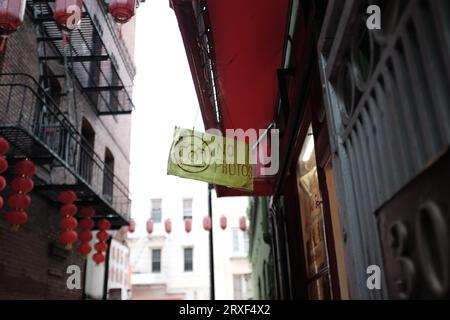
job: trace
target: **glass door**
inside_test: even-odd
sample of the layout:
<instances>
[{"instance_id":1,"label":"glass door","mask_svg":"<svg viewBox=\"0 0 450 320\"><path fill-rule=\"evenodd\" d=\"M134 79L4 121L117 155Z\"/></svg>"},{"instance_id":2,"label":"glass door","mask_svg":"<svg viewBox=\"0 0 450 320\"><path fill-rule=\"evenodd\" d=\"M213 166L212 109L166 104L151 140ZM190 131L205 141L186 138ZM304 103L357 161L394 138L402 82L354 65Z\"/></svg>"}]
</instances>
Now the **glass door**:
<instances>
[{"instance_id":1,"label":"glass door","mask_svg":"<svg viewBox=\"0 0 450 320\"><path fill-rule=\"evenodd\" d=\"M314 138L312 127L310 126L298 160L297 171L297 184L299 196L303 238L307 275L308 294L310 299L315 300L331 299L330 275L325 233L324 226L322 199L319 184L315 154Z\"/></svg>"}]
</instances>

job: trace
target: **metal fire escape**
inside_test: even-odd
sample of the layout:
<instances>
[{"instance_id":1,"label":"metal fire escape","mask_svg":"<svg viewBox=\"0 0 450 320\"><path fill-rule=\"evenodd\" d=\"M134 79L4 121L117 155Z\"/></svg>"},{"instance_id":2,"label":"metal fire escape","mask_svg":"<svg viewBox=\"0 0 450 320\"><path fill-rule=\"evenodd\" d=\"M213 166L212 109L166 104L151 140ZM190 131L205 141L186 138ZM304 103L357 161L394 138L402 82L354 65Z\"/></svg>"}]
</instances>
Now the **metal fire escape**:
<instances>
[{"instance_id":1,"label":"metal fire escape","mask_svg":"<svg viewBox=\"0 0 450 320\"><path fill-rule=\"evenodd\" d=\"M53 19L54 1L30 0L27 3L27 13L36 25L39 59L39 81L27 74L19 73L0 74L0 109L3 113L0 119L0 136L4 137L11 143L11 151L7 154L9 163L25 158L33 160L40 168L35 179L35 190L57 205L58 194L64 190L73 190L77 192L78 198L77 204L94 206L97 213L95 219L107 218L111 221L113 230L129 223L130 207L131 202L127 186L119 180L80 133L77 118L75 87L79 87L99 116L127 114L131 113L133 106L129 93L130 84L126 86L117 72L117 62L107 51L97 25L84 6L80 28L72 32L69 40L65 46L62 32ZM55 85L64 82L59 91L55 89ZM105 179L109 182L105 189ZM7 174L12 176L12 169Z\"/></svg>"},{"instance_id":2,"label":"metal fire escape","mask_svg":"<svg viewBox=\"0 0 450 320\"><path fill-rule=\"evenodd\" d=\"M127 83L119 76L116 58L108 52L101 35L106 31L101 30L97 15L92 15L83 7L81 22L79 27L70 33L69 41L65 47L63 33L53 18L54 0L27 0L27 8L37 26L39 34L38 38L41 67L41 76L40 83L46 86L51 79L65 77L65 74L49 74L46 66L53 61L63 64L66 59L69 72L74 78L79 86L87 96L90 102L100 116L126 114L131 113L134 107L130 95L132 83ZM69 56L65 59L65 49Z\"/></svg>"}]
</instances>

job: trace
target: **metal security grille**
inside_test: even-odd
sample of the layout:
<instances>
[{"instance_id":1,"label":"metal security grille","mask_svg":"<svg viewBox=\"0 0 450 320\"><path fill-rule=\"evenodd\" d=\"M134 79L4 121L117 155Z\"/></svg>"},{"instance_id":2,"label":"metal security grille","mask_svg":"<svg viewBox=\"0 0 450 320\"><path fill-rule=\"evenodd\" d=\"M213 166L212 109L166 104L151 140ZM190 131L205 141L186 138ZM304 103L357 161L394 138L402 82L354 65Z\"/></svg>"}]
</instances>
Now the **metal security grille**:
<instances>
[{"instance_id":1,"label":"metal security grille","mask_svg":"<svg viewBox=\"0 0 450 320\"><path fill-rule=\"evenodd\" d=\"M341 202L341 214L343 222L348 256L347 261L355 277L356 285L351 288L353 295L365 298L379 298L384 296L384 291L369 291L366 286L366 268L373 264L382 265L376 217L377 211L430 163L446 150L450 142L450 93L448 89L450 78L450 2L443 0L424 1L412 0L408 1L331 1L321 37L320 46L322 78L327 95L327 108L332 146ZM367 16L366 11L369 4L379 4L382 16L382 31L369 30L366 25Z\"/></svg>"}]
</instances>

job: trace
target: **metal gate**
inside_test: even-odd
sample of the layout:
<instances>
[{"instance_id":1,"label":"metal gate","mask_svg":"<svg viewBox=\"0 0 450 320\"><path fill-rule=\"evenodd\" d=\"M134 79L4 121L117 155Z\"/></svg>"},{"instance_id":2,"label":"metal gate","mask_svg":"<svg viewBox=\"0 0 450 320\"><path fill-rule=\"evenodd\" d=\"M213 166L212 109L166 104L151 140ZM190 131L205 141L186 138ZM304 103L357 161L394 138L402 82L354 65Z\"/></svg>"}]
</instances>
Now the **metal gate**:
<instances>
[{"instance_id":1,"label":"metal gate","mask_svg":"<svg viewBox=\"0 0 450 320\"><path fill-rule=\"evenodd\" d=\"M421 230L425 242L436 230L436 219L429 223L428 218L416 219L424 203L430 203L422 186L430 183L429 178L418 179L419 174L434 164L445 172L450 164L435 161L449 146L450 132L450 2L445 0L347 1L330 1L319 42L319 54L335 173L337 184L352 298L387 298L444 297L448 294L448 259L440 255L449 255L448 246L428 252L432 246L422 246L425 253L420 257L409 257L409 251L415 251L418 237L413 228ZM382 290L368 290L366 283L368 276L366 270L369 265L381 266L383 278ZM366 24L368 18L367 7L376 3L381 10L382 30L369 30ZM430 280L424 275L422 258L437 255L433 268L437 269L435 279ZM443 222L448 226L449 204L448 200L440 208L426 211L439 211ZM439 186L450 193L450 181L439 181ZM420 199L415 210L405 204L415 198ZM404 233L408 233L408 245L398 245ZM425 285L434 281L444 287L433 291L433 285ZM432 238L432 243L446 240ZM424 228L421 223L434 226ZM411 183L417 185L405 189ZM378 223L383 229L379 232ZM402 196L407 191L409 196Z\"/></svg>"}]
</instances>

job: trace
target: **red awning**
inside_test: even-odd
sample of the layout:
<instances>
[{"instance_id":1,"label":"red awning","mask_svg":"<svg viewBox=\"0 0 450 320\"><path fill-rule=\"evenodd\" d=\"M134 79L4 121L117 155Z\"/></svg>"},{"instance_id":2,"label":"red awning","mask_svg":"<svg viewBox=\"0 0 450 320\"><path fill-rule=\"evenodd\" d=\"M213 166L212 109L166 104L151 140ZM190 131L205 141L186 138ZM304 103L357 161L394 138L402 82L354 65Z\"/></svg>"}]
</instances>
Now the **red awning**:
<instances>
[{"instance_id":1,"label":"red awning","mask_svg":"<svg viewBox=\"0 0 450 320\"><path fill-rule=\"evenodd\" d=\"M278 97L278 89L277 70L282 67L283 55L286 39L287 23L290 0L266 0L262 1L246 0L229 0L225 1L209 0L207 6L215 53L216 81L218 89L222 129L266 129L273 120ZM255 189L252 193L221 187L216 187L218 196L256 195L272 195L274 183L274 177L255 178ZM250 141L251 145L257 141Z\"/></svg>"}]
</instances>

